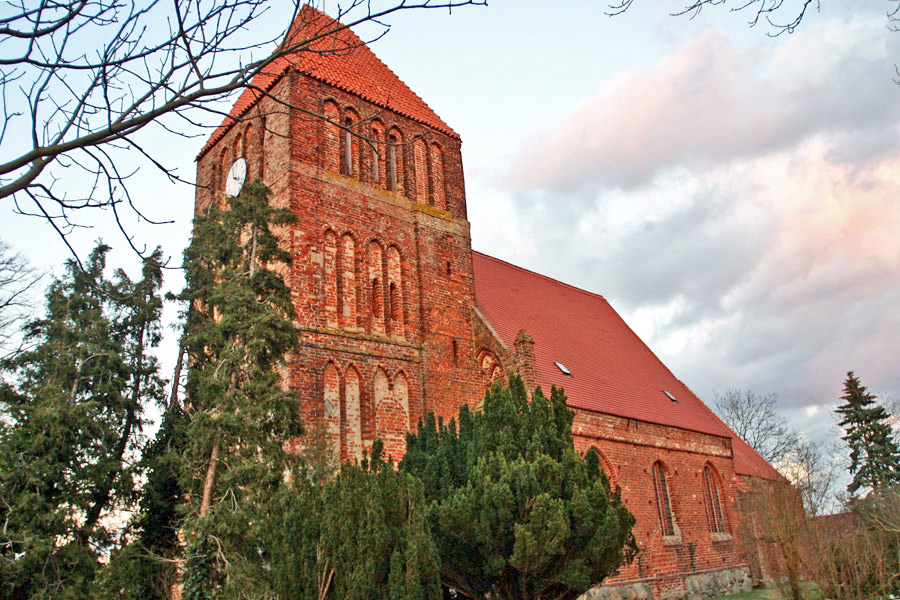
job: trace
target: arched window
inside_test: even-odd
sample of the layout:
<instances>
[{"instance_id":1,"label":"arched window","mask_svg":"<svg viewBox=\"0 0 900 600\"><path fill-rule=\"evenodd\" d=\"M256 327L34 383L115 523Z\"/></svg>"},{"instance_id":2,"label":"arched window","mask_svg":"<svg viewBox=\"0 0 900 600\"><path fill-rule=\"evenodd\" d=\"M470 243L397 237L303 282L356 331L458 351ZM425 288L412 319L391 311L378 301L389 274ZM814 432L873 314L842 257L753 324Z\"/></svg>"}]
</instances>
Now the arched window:
<instances>
[{"instance_id":1,"label":"arched window","mask_svg":"<svg viewBox=\"0 0 900 600\"><path fill-rule=\"evenodd\" d=\"M358 116L353 110L345 110L343 122L345 128L342 132L342 170L345 175L352 176L357 176L359 172L356 164L358 155L358 138L353 134L352 129L359 120Z\"/></svg>"},{"instance_id":2,"label":"arched window","mask_svg":"<svg viewBox=\"0 0 900 600\"><path fill-rule=\"evenodd\" d=\"M325 367L323 375L323 411L324 425L328 444L333 450L335 457L339 458L341 442L340 438L341 426L340 395L340 384L338 371L333 363L329 362Z\"/></svg>"},{"instance_id":3,"label":"arched window","mask_svg":"<svg viewBox=\"0 0 900 600\"><path fill-rule=\"evenodd\" d=\"M387 153L388 161L388 189L401 194L405 194L404 182L403 141L402 135L398 129L393 128L388 135Z\"/></svg>"},{"instance_id":4,"label":"arched window","mask_svg":"<svg viewBox=\"0 0 900 600\"><path fill-rule=\"evenodd\" d=\"M373 240L369 245L369 264L368 273L371 319L371 325L372 331L383 335L385 331L384 296L383 261L383 254L382 249L378 242Z\"/></svg>"},{"instance_id":5,"label":"arched window","mask_svg":"<svg viewBox=\"0 0 900 600\"><path fill-rule=\"evenodd\" d=\"M610 489L614 490L617 488L618 482L617 478L611 463L606 456L597 447L591 446L585 454L585 459L590 454L594 454L597 458L599 466L606 478L610 486Z\"/></svg>"},{"instance_id":6,"label":"arched window","mask_svg":"<svg viewBox=\"0 0 900 600\"><path fill-rule=\"evenodd\" d=\"M362 457L362 443L361 426L362 420L360 398L360 377L354 367L350 366L346 369L345 378L345 390L346 444L346 458L358 462Z\"/></svg>"},{"instance_id":7,"label":"arched window","mask_svg":"<svg viewBox=\"0 0 900 600\"><path fill-rule=\"evenodd\" d=\"M403 337L404 333L404 315L402 281L402 272L400 256L399 252L395 246L390 246L387 251L387 272L389 309L388 314L390 318L390 330L392 336L399 337Z\"/></svg>"},{"instance_id":8,"label":"arched window","mask_svg":"<svg viewBox=\"0 0 900 600\"><path fill-rule=\"evenodd\" d=\"M421 138L417 138L413 143L413 149L415 173L416 191L416 201L423 204L429 203L434 204L433 199L429 197L428 191L429 187L427 162L428 160L426 142Z\"/></svg>"},{"instance_id":9,"label":"arched window","mask_svg":"<svg viewBox=\"0 0 900 600\"><path fill-rule=\"evenodd\" d=\"M384 148L382 144L384 139L383 126L378 122L372 123L370 147L371 149L371 159L370 163L372 182L382 188L383 177L382 173Z\"/></svg>"},{"instance_id":10,"label":"arched window","mask_svg":"<svg viewBox=\"0 0 900 600\"><path fill-rule=\"evenodd\" d=\"M337 261L337 241L334 232L329 229L324 234L323 262L324 270L324 304L327 327L334 328L338 328L338 284Z\"/></svg>"},{"instance_id":11,"label":"arched window","mask_svg":"<svg viewBox=\"0 0 900 600\"><path fill-rule=\"evenodd\" d=\"M504 377L503 368L500 362L491 350L482 349L477 356L479 366L482 372L483 380L487 388L498 382L502 382Z\"/></svg>"},{"instance_id":12,"label":"arched window","mask_svg":"<svg viewBox=\"0 0 900 600\"><path fill-rule=\"evenodd\" d=\"M331 101L325 101L323 112L325 119L323 122L324 131L323 142L323 167L327 170L340 172L341 164L340 148L341 144L339 121L340 123L340 112L337 104Z\"/></svg>"},{"instance_id":13,"label":"arched window","mask_svg":"<svg viewBox=\"0 0 900 600\"><path fill-rule=\"evenodd\" d=\"M664 536L670 536L675 535L674 523L665 472L660 462L655 462L652 468L652 477L658 514L662 531Z\"/></svg>"},{"instance_id":14,"label":"arched window","mask_svg":"<svg viewBox=\"0 0 900 600\"><path fill-rule=\"evenodd\" d=\"M710 465L706 465L703 470L704 486L704 494L706 501L708 522L710 531L714 533L726 533L726 529L724 515L722 507L717 475Z\"/></svg>"},{"instance_id":15,"label":"arched window","mask_svg":"<svg viewBox=\"0 0 900 600\"><path fill-rule=\"evenodd\" d=\"M341 289L340 298L341 302L340 313L344 328L353 328L357 326L356 320L357 308L355 274L355 242L352 236L348 233L342 237L340 264L341 278L340 276Z\"/></svg>"},{"instance_id":16,"label":"arched window","mask_svg":"<svg viewBox=\"0 0 900 600\"><path fill-rule=\"evenodd\" d=\"M431 146L430 156L432 176L431 174L432 192L432 204L438 207L450 210L449 203L445 201L444 163L443 152L441 148L438 144L434 143Z\"/></svg>"},{"instance_id":17,"label":"arched window","mask_svg":"<svg viewBox=\"0 0 900 600\"><path fill-rule=\"evenodd\" d=\"M398 372L395 376L393 384L393 395L395 400L403 410L403 414L408 418L409 410L409 396L408 392L409 386L407 378L403 372ZM408 420L403 426L408 429Z\"/></svg>"}]
</instances>

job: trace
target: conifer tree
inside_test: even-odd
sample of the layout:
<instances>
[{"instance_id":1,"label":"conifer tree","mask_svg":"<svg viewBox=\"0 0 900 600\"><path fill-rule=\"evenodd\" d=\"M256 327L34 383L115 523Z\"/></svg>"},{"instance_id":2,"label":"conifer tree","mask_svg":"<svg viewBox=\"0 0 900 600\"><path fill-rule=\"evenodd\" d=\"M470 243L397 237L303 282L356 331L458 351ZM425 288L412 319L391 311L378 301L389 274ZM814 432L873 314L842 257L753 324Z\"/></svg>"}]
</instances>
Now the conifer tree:
<instances>
[{"instance_id":1,"label":"conifer tree","mask_svg":"<svg viewBox=\"0 0 900 600\"><path fill-rule=\"evenodd\" d=\"M850 449L851 464L849 469L854 478L847 488L848 492L852 494L864 487L877 488L900 483L900 450L887 420L888 415L884 407L877 404L876 399L851 371L847 375L844 385L844 392L841 399L845 402L835 410L842 418L839 424L844 430L843 438Z\"/></svg>"},{"instance_id":2,"label":"conifer tree","mask_svg":"<svg viewBox=\"0 0 900 600\"><path fill-rule=\"evenodd\" d=\"M508 387L494 386L485 397L483 411L473 414L464 406L460 409L458 427L454 420L445 426L430 414L407 439L407 451L400 468L418 477L424 484L431 528L440 559L442 584L469 598L502 598L506 600L573 599L632 559L637 549L631 530L635 520L606 479L593 452L584 460L574 450L571 428L574 413L567 408L563 391L554 387L548 400L537 387L530 402L521 377L511 377Z\"/></svg>"},{"instance_id":3,"label":"conifer tree","mask_svg":"<svg viewBox=\"0 0 900 600\"><path fill-rule=\"evenodd\" d=\"M427 515L422 483L410 475L397 471L392 463L384 458L381 441L375 441L371 458L363 459L360 464L343 464L337 476L323 485L311 481L299 484L297 494L288 501L274 554L278 559L273 569L277 582L277 597L301 600L368 600L376 598L395 600L440 600L441 592L436 553L426 519Z\"/></svg>"},{"instance_id":4,"label":"conifer tree","mask_svg":"<svg viewBox=\"0 0 900 600\"><path fill-rule=\"evenodd\" d=\"M272 228L293 222L291 211L270 206L270 190L258 181L246 185L239 197L229 199L227 210L212 209L196 220L193 241L185 253L186 288L182 297L191 306L184 335L190 363L185 400L185 446L180 458L186 556L183 584L185 600L260 595L270 586L268 541L274 537L276 511L300 460L285 448L301 432L297 398L282 386L282 372L286 354L294 348L298 337L294 326L291 296L282 276L290 263L289 253L282 249Z\"/></svg>"},{"instance_id":5,"label":"conifer tree","mask_svg":"<svg viewBox=\"0 0 900 600\"><path fill-rule=\"evenodd\" d=\"M34 349L21 353L5 365L12 381L0 390L3 417L0 429L0 522L5 523L0 534L0 596L20 598L87 598L101 554L115 547L118 530L102 518L133 505L137 472L132 460L147 405L161 397L162 385L155 360L149 352L159 341L161 271L158 252L145 262L142 279L134 283L120 270L111 281L104 277L107 247L101 244L94 249L84 271L71 260L63 277L52 284L47 294L47 316L30 324L26 333Z\"/></svg>"}]
</instances>

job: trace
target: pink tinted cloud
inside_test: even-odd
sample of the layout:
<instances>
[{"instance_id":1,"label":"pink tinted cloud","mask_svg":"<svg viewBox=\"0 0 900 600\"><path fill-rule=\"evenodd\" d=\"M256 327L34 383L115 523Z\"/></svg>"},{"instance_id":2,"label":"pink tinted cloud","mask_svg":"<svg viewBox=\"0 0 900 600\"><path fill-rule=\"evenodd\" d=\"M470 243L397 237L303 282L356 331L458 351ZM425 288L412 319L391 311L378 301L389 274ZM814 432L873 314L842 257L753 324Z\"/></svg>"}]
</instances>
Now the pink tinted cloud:
<instances>
[{"instance_id":1,"label":"pink tinted cloud","mask_svg":"<svg viewBox=\"0 0 900 600\"><path fill-rule=\"evenodd\" d=\"M652 68L626 71L610 82L598 95L577 106L565 120L524 147L508 173L510 183L521 188L545 187L570 188L592 183L624 187L646 184L663 169L679 166L696 167L780 151L819 133L851 135L876 131L885 120L900 117L900 104L886 100L897 92L891 81L890 56L900 55L900 42L885 42L882 35L874 39L869 28L838 22L807 28L781 45L773 41L742 50L731 43L722 31L712 31L677 49ZM809 54L821 56L821 60L811 61Z\"/></svg>"}]
</instances>

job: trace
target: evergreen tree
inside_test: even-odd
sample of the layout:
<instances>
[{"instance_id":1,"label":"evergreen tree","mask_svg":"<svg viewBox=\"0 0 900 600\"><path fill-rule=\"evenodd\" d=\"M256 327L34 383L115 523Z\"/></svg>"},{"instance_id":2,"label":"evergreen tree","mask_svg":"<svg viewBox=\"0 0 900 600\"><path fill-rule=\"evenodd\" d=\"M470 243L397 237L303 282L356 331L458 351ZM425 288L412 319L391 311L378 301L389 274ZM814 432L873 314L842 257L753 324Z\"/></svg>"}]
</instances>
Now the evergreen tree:
<instances>
[{"instance_id":1,"label":"evergreen tree","mask_svg":"<svg viewBox=\"0 0 900 600\"><path fill-rule=\"evenodd\" d=\"M179 508L184 500L179 479L180 471L179 457L185 446L185 414L177 404L167 408L155 437L145 449L140 463L146 479L141 491L139 506L132 527L131 542L112 554L109 566L102 570L96 589L98 595L111 600L169 600L172 588L179 582L175 563L181 557L181 546L178 534L181 524Z\"/></svg>"},{"instance_id":2,"label":"evergreen tree","mask_svg":"<svg viewBox=\"0 0 900 600\"><path fill-rule=\"evenodd\" d=\"M604 477L595 452L582 459L574 450L571 428L574 413L567 408L564 393L554 387L548 400L537 387L530 402L521 378L511 377L508 387L494 386L486 396L483 411L472 415L464 405L460 410L458 432L454 420L445 426L430 414L419 425L417 434L409 434L401 469L418 477L423 483L429 507L430 524L440 558L442 584L469 598L499 597L506 600L573 599L632 559L637 549L631 530L635 520Z\"/></svg>"},{"instance_id":3,"label":"evergreen tree","mask_svg":"<svg viewBox=\"0 0 900 600\"><path fill-rule=\"evenodd\" d=\"M900 450L887 420L888 415L884 407L877 404L876 399L851 371L847 375L844 385L844 392L841 399L845 402L835 410L841 417L840 425L844 430L843 438L850 449L851 464L849 469L854 478L846 489L852 494L865 486L875 489L900 483Z\"/></svg>"},{"instance_id":4,"label":"evergreen tree","mask_svg":"<svg viewBox=\"0 0 900 600\"><path fill-rule=\"evenodd\" d=\"M258 181L246 185L240 196L230 199L227 210L212 209L196 220L193 241L185 253L186 288L182 297L191 306L184 335L189 359L185 406L185 446L180 458L186 556L183 584L185 600L260 595L270 586L270 558L266 542L273 537L279 504L291 490L287 482L295 475L300 459L285 448L301 432L297 398L282 386L282 371L286 354L294 348L298 338L293 322L292 298L282 276L291 262L289 253L279 247L279 240L271 228L291 223L295 219L289 210L271 207L269 189Z\"/></svg>"},{"instance_id":5,"label":"evergreen tree","mask_svg":"<svg viewBox=\"0 0 900 600\"><path fill-rule=\"evenodd\" d=\"M90 596L90 585L99 567L98 557L116 545L119 531L102 518L133 505L137 472L133 460L146 406L161 396L163 386L149 350L159 342L161 272L158 252L145 262L142 279L134 283L120 270L111 282L104 277L106 246L98 244L84 270L70 260L65 276L52 284L47 294L47 316L30 324L26 334L34 349L21 353L5 365L12 381L0 390L3 417L0 427L0 523L0 579L4 598L77 598Z\"/></svg>"},{"instance_id":6,"label":"evergreen tree","mask_svg":"<svg viewBox=\"0 0 900 600\"><path fill-rule=\"evenodd\" d=\"M273 570L277 579L276 590L278 597L302 600L371 600L382 598L393 600L440 600L441 592L436 553L426 519L426 508L422 484L411 475L396 471L392 463L383 458L381 441L375 441L371 459L365 459L358 465L344 464L335 478L323 485L306 481L298 485L297 494L289 500L273 554L278 560Z\"/></svg>"}]
</instances>

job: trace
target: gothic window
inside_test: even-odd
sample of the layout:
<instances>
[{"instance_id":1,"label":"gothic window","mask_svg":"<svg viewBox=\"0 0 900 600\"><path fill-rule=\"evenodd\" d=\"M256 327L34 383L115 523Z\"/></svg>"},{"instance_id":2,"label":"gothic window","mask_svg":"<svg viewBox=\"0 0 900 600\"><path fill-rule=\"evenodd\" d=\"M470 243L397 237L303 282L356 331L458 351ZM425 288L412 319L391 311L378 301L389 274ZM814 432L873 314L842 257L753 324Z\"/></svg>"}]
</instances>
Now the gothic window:
<instances>
[{"instance_id":1,"label":"gothic window","mask_svg":"<svg viewBox=\"0 0 900 600\"><path fill-rule=\"evenodd\" d=\"M372 180L376 185L381 186L383 179L381 173L383 160L382 159L383 148L381 144L383 137L383 129L380 123L376 122L372 125L370 146L371 150L371 172Z\"/></svg>"},{"instance_id":2,"label":"gothic window","mask_svg":"<svg viewBox=\"0 0 900 600\"><path fill-rule=\"evenodd\" d=\"M237 159L245 156L244 151L244 139L241 134L237 134L234 143L234 153L235 159Z\"/></svg>"},{"instance_id":3,"label":"gothic window","mask_svg":"<svg viewBox=\"0 0 900 600\"><path fill-rule=\"evenodd\" d=\"M404 372L398 372L394 378L393 387L393 396L395 400L399 405L402 410L401 418L401 422L404 429L404 436L409 427L408 417L409 411L408 382Z\"/></svg>"},{"instance_id":4,"label":"gothic window","mask_svg":"<svg viewBox=\"0 0 900 600\"><path fill-rule=\"evenodd\" d=\"M502 365L495 355L490 350L482 349L478 354L478 363L483 375L483 381L487 388L498 382L502 382L504 375Z\"/></svg>"},{"instance_id":5,"label":"gothic window","mask_svg":"<svg viewBox=\"0 0 900 600\"><path fill-rule=\"evenodd\" d=\"M360 380L359 375L355 368L351 366L346 369L345 378L345 405L344 410L346 421L345 430L346 450L346 458L359 462L362 457L362 430L361 425L362 421L360 397Z\"/></svg>"},{"instance_id":6,"label":"gothic window","mask_svg":"<svg viewBox=\"0 0 900 600\"><path fill-rule=\"evenodd\" d=\"M368 273L371 319L371 327L373 332L383 334L385 333L384 297L383 260L383 255L381 246L375 240L369 243L369 262Z\"/></svg>"},{"instance_id":7,"label":"gothic window","mask_svg":"<svg viewBox=\"0 0 900 600\"><path fill-rule=\"evenodd\" d=\"M428 190L427 147L425 141L418 137L413 144L413 148L416 188L416 201L424 204L429 203L433 204L433 198L429 198Z\"/></svg>"},{"instance_id":8,"label":"gothic window","mask_svg":"<svg viewBox=\"0 0 900 600\"><path fill-rule=\"evenodd\" d=\"M398 372L390 386L386 373L379 367L375 375L374 388L376 427L376 436L384 441L386 451L396 460L403 455L405 448L405 437L409 429L409 386L407 378L403 372Z\"/></svg>"},{"instance_id":9,"label":"gothic window","mask_svg":"<svg viewBox=\"0 0 900 600\"><path fill-rule=\"evenodd\" d=\"M398 129L394 128L389 132L387 149L388 163L388 189L401 194L405 194L404 183L403 145L403 139Z\"/></svg>"},{"instance_id":10,"label":"gothic window","mask_svg":"<svg viewBox=\"0 0 900 600\"><path fill-rule=\"evenodd\" d=\"M662 531L664 536L670 536L675 535L674 522L665 472L660 462L654 462L652 469L652 478L655 498L658 515Z\"/></svg>"},{"instance_id":11,"label":"gothic window","mask_svg":"<svg viewBox=\"0 0 900 600\"><path fill-rule=\"evenodd\" d=\"M326 321L326 326L332 328L338 328L338 284L337 261L337 242L336 237L333 231L327 230L324 235L323 253L324 297L324 302Z\"/></svg>"},{"instance_id":12,"label":"gothic window","mask_svg":"<svg viewBox=\"0 0 900 600\"><path fill-rule=\"evenodd\" d=\"M437 143L432 143L430 155L432 175L431 181L432 185L432 203L436 206L449 210L449 203L445 201L444 162L443 153L441 148Z\"/></svg>"},{"instance_id":13,"label":"gothic window","mask_svg":"<svg viewBox=\"0 0 900 600\"><path fill-rule=\"evenodd\" d=\"M355 242L352 236L348 233L342 237L340 264L340 282L341 286L340 295L340 314L344 328L356 328L356 311L357 307L355 273Z\"/></svg>"},{"instance_id":14,"label":"gothic window","mask_svg":"<svg viewBox=\"0 0 900 600\"><path fill-rule=\"evenodd\" d=\"M591 447L585 454L585 458L590 453L596 454L599 465L602 471L610 485L610 489L616 489L617 482L611 463L601 451L595 447Z\"/></svg>"},{"instance_id":15,"label":"gothic window","mask_svg":"<svg viewBox=\"0 0 900 600\"><path fill-rule=\"evenodd\" d=\"M338 371L333 363L329 362L325 367L323 374L323 412L324 426L328 444L333 450L335 457L340 458L340 442L341 422L340 399L340 384Z\"/></svg>"},{"instance_id":16,"label":"gothic window","mask_svg":"<svg viewBox=\"0 0 900 600\"><path fill-rule=\"evenodd\" d=\"M401 261L399 252L395 246L390 246L387 251L387 272L390 327L391 334L396 337L403 337L404 333L404 316Z\"/></svg>"},{"instance_id":17,"label":"gothic window","mask_svg":"<svg viewBox=\"0 0 900 600\"><path fill-rule=\"evenodd\" d=\"M706 465L703 470L703 476L704 494L706 502L708 522L710 531L714 533L726 533L725 523L718 483L718 478L711 466Z\"/></svg>"},{"instance_id":18,"label":"gothic window","mask_svg":"<svg viewBox=\"0 0 900 600\"><path fill-rule=\"evenodd\" d=\"M341 168L341 157L340 153L341 141L339 122L340 122L340 113L337 104L331 101L326 101L324 107L323 113L325 118L323 122L324 131L323 142L323 166L327 170L339 172Z\"/></svg>"},{"instance_id":19,"label":"gothic window","mask_svg":"<svg viewBox=\"0 0 900 600\"><path fill-rule=\"evenodd\" d=\"M358 176L358 170L356 165L358 153L358 138L352 133L351 129L359 120L355 112L351 110L345 111L343 123L345 127L342 132L342 142L341 146L342 152L342 157L343 173L349 176Z\"/></svg>"}]
</instances>

